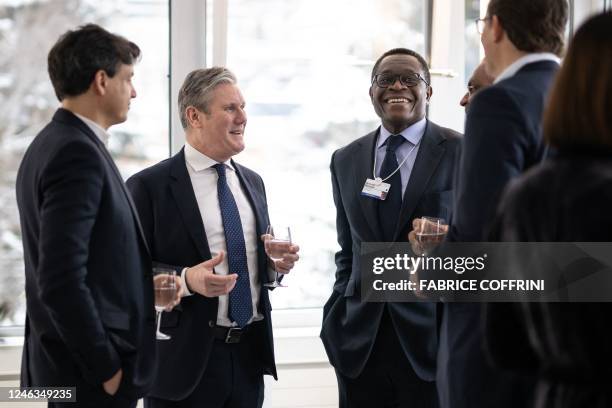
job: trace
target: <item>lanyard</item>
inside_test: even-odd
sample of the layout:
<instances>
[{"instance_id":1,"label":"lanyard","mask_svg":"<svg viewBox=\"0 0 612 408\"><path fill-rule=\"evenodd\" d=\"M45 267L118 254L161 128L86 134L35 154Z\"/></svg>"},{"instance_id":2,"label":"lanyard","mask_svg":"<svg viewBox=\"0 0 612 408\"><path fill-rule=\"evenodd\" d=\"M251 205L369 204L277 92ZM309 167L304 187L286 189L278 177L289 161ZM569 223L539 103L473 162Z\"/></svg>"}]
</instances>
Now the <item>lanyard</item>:
<instances>
[{"instance_id":1,"label":"lanyard","mask_svg":"<svg viewBox=\"0 0 612 408\"><path fill-rule=\"evenodd\" d=\"M419 144L422 139L422 137L417 144L413 146L402 161L394 171L386 177L387 178L382 179L379 177L377 178L375 173L376 169L377 157L377 153L376 151L374 157L373 172L373 179L377 181L378 182L383 182L391 178L402 166L406 161L410 155Z\"/></svg>"}]
</instances>

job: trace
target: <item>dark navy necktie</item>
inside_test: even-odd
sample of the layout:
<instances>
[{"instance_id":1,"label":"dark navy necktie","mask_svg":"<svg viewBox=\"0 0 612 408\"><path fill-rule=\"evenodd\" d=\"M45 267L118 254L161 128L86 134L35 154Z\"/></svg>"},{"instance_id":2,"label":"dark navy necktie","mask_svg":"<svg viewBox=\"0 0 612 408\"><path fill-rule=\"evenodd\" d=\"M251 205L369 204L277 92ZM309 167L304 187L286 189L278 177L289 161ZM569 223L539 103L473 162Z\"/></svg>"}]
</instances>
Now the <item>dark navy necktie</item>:
<instances>
[{"instance_id":1,"label":"dark navy necktie","mask_svg":"<svg viewBox=\"0 0 612 408\"><path fill-rule=\"evenodd\" d=\"M217 190L220 209L226 242L229 273L236 273L238 276L236 284L234 288L229 294L229 317L241 328L247 325L253 314L252 301L244 236L239 212L234 198L227 183L225 166L222 162L213 166L216 170L218 174Z\"/></svg>"},{"instance_id":2,"label":"dark navy necktie","mask_svg":"<svg viewBox=\"0 0 612 408\"><path fill-rule=\"evenodd\" d=\"M402 203L402 187L400 171L398 170L391 178L385 181L390 184L390 189L385 200L379 201L378 212L379 222L381 226L384 240L389 242L393 241L395 229L398 223L398 219ZM405 139L402 135L391 135L386 142L386 151L379 175L383 180L398 168L398 162L396 154L396 150L404 143Z\"/></svg>"}]
</instances>

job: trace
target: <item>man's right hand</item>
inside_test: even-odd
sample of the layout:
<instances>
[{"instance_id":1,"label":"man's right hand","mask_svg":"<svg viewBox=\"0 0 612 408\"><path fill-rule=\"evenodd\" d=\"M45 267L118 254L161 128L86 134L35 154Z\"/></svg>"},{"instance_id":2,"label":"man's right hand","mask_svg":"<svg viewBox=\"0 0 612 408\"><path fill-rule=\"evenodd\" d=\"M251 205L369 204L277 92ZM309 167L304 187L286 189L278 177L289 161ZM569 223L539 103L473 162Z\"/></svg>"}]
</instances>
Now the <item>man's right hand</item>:
<instances>
[{"instance_id":1,"label":"man's right hand","mask_svg":"<svg viewBox=\"0 0 612 408\"><path fill-rule=\"evenodd\" d=\"M122 369L119 369L111 378L103 383L103 388L106 393L112 396L115 395L118 389L121 382L122 376Z\"/></svg>"},{"instance_id":2,"label":"man's right hand","mask_svg":"<svg viewBox=\"0 0 612 408\"><path fill-rule=\"evenodd\" d=\"M419 256L424 254L424 251L421 245L417 239L416 233L422 229L422 218L414 218L412 224L413 229L409 232L407 237L412 249L413 253Z\"/></svg>"},{"instance_id":3,"label":"man's right hand","mask_svg":"<svg viewBox=\"0 0 612 408\"><path fill-rule=\"evenodd\" d=\"M200 294L207 297L216 297L227 294L235 287L238 274L220 275L214 275L214 267L222 262L225 256L225 252L221 251L218 255L209 260L189 268L185 272L185 278L189 290Z\"/></svg>"},{"instance_id":4,"label":"man's right hand","mask_svg":"<svg viewBox=\"0 0 612 408\"><path fill-rule=\"evenodd\" d=\"M436 224L424 218L415 218L412 223L413 229L408 234L407 238L411 246L412 251L417 255L423 255L429 252L443 242L447 233L448 233L449 226L445 224ZM437 236L435 235L430 236L425 243L425 247L419 240L417 234L427 229L432 230L436 229L443 234Z\"/></svg>"}]
</instances>

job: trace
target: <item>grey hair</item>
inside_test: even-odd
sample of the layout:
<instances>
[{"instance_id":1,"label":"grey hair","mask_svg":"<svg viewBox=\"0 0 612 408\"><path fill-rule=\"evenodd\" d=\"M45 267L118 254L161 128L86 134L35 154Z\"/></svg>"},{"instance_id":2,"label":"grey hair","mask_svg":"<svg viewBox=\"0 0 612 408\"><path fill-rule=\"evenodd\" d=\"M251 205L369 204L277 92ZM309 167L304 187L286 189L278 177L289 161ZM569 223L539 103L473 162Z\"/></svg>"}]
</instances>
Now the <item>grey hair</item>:
<instances>
[{"instance_id":1,"label":"grey hair","mask_svg":"<svg viewBox=\"0 0 612 408\"><path fill-rule=\"evenodd\" d=\"M208 107L212 92L216 86L222 83L236 84L237 80L234 74L228 69L224 67L214 67L205 69L197 69L189 73L185 79L178 95L178 104L182 128L187 129L189 123L186 114L186 108L192 106L206 113L210 113Z\"/></svg>"}]
</instances>

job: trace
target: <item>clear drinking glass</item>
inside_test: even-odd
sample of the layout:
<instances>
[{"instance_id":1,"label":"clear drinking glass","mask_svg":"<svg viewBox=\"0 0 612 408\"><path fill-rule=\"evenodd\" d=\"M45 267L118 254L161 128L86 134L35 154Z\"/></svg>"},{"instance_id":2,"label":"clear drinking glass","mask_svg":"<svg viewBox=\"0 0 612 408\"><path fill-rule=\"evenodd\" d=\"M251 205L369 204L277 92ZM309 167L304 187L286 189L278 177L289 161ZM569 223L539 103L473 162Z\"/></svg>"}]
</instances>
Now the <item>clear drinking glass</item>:
<instances>
[{"instance_id":1,"label":"clear drinking glass","mask_svg":"<svg viewBox=\"0 0 612 408\"><path fill-rule=\"evenodd\" d=\"M278 261L283 259L284 254L288 252L291 245L291 232L289 227L279 227L275 228L271 225L269 225L266 231L267 237L264 243L266 253L272 261ZM273 282L269 283L264 283L264 286L273 288L280 287L287 287L279 281L279 274L277 271Z\"/></svg>"},{"instance_id":2,"label":"clear drinking glass","mask_svg":"<svg viewBox=\"0 0 612 408\"><path fill-rule=\"evenodd\" d=\"M422 249L424 254L428 254L444 240L448 230L448 226L443 218L427 217L426 216L421 218L420 229L416 233L416 237Z\"/></svg>"},{"instance_id":3,"label":"clear drinking glass","mask_svg":"<svg viewBox=\"0 0 612 408\"><path fill-rule=\"evenodd\" d=\"M176 277L176 271L172 269L155 267L153 270L154 290L155 298L155 305L157 324L156 338L159 340L168 340L172 337L165 334L160 331L161 315L165 308L175 300L177 294Z\"/></svg>"}]
</instances>

